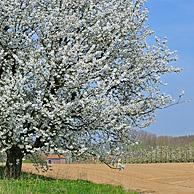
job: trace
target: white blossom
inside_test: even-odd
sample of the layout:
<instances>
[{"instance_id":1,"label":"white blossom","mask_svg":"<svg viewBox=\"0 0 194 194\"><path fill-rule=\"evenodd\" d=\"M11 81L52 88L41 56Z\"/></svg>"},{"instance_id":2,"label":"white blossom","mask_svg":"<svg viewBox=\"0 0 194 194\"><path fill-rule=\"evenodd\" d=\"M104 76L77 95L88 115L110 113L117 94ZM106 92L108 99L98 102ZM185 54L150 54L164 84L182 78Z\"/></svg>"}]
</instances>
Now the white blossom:
<instances>
[{"instance_id":1,"label":"white blossom","mask_svg":"<svg viewBox=\"0 0 194 194\"><path fill-rule=\"evenodd\" d=\"M167 47L166 42L157 38L154 45L148 45L148 39L153 33L146 24L148 11L144 6L144 0L81 0L52 1L40 0L0 0L0 118L0 145L2 150L7 150L16 145L26 154L38 151L54 151L67 150L79 155L88 153L103 158L109 153L116 156L123 154L123 150L128 144L133 143L134 139L131 133L134 129L146 127L153 122L154 114L157 109L164 107L172 102L172 98L160 92L161 76L167 73L179 72L179 68L175 68L168 64L175 60L175 53L170 51Z\"/></svg>"}]
</instances>

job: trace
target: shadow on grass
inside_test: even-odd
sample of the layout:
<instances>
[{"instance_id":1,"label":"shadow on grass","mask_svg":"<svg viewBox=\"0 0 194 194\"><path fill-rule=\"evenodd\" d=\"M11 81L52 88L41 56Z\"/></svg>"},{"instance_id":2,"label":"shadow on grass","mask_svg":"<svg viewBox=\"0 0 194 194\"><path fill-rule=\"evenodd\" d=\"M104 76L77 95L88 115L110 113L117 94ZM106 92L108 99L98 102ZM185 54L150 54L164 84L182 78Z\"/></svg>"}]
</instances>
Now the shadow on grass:
<instances>
[{"instance_id":1,"label":"shadow on grass","mask_svg":"<svg viewBox=\"0 0 194 194\"><path fill-rule=\"evenodd\" d=\"M59 179L54 178L50 177L47 177L43 175L34 174L34 173L25 172L21 172L20 180L33 179L38 179L48 181L53 181L55 180L69 182L82 182L88 184L93 184L93 183L87 180L83 180L79 179L75 180ZM0 166L0 180L2 180L6 179L4 172L5 168L4 166Z\"/></svg>"},{"instance_id":2,"label":"shadow on grass","mask_svg":"<svg viewBox=\"0 0 194 194\"><path fill-rule=\"evenodd\" d=\"M32 174L34 173L21 172L21 176L20 179L35 179L50 180L56 180L50 177L46 177L42 175ZM6 179L4 172L5 168L4 166L0 166L0 179Z\"/></svg>"}]
</instances>

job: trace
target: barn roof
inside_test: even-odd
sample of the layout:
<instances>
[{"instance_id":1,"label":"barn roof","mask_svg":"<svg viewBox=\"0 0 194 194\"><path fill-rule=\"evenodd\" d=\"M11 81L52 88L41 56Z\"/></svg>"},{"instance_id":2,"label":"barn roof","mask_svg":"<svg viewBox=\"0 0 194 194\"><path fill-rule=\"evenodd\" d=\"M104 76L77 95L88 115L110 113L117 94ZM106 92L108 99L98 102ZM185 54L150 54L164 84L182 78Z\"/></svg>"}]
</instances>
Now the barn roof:
<instances>
[{"instance_id":1,"label":"barn roof","mask_svg":"<svg viewBox=\"0 0 194 194\"><path fill-rule=\"evenodd\" d=\"M62 155L53 154L49 154L47 157L47 159L63 159L66 158Z\"/></svg>"}]
</instances>

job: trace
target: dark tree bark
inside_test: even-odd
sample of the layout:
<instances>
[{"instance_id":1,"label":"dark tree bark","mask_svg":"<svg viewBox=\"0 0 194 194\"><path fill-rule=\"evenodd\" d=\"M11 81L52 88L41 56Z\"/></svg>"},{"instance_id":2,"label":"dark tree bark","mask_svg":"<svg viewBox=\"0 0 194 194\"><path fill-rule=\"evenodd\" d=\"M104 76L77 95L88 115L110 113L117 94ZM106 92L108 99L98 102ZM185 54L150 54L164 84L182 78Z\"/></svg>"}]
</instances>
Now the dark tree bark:
<instances>
[{"instance_id":1,"label":"dark tree bark","mask_svg":"<svg viewBox=\"0 0 194 194\"><path fill-rule=\"evenodd\" d=\"M7 157L5 169L5 177L9 179L16 179L20 178L22 165L22 160L24 156L24 155L19 147L15 146L13 146L8 150L6 151Z\"/></svg>"}]
</instances>

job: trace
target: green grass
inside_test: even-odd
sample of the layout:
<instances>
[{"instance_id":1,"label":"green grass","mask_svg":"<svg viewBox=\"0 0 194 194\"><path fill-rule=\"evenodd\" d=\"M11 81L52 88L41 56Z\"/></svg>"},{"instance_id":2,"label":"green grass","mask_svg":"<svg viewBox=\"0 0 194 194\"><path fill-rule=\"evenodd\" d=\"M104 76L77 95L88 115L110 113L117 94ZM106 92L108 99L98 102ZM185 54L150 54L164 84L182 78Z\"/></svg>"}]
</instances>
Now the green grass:
<instances>
[{"instance_id":1,"label":"green grass","mask_svg":"<svg viewBox=\"0 0 194 194\"><path fill-rule=\"evenodd\" d=\"M92 183L88 181L78 180L57 180L36 175L26 174L28 173L23 173L21 179L19 180L9 180L3 179L3 170L4 169L0 168L0 175L2 179L0 181L0 194L138 194L135 192L128 192L124 190L121 186L114 186L102 184L98 184Z\"/></svg>"},{"instance_id":2,"label":"green grass","mask_svg":"<svg viewBox=\"0 0 194 194\"><path fill-rule=\"evenodd\" d=\"M77 180L78 181L56 180L52 180L30 179L24 179L22 180L4 180L0 181L0 193L3 194L56 194L133 194L131 193L136 194L133 192L128 192L124 191L122 187L118 186L116 187L108 185L99 184L95 184L87 181Z\"/></svg>"}]
</instances>

